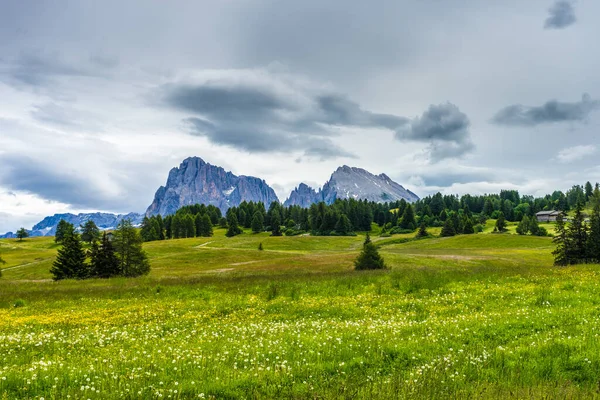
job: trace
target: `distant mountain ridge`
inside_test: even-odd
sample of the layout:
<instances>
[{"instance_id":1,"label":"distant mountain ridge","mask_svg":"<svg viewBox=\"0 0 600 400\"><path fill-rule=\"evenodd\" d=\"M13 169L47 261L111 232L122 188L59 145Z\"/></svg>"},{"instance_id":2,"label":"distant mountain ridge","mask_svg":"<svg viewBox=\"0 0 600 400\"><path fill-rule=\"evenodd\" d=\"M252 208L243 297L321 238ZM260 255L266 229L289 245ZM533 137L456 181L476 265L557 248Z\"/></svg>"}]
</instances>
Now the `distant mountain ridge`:
<instances>
[{"instance_id":1,"label":"distant mountain ridge","mask_svg":"<svg viewBox=\"0 0 600 400\"><path fill-rule=\"evenodd\" d=\"M58 224L60 220L64 220L78 227L90 219L102 230L107 230L114 229L122 220L127 219L131 220L134 225L138 225L142 223L143 215L136 213L121 214L103 213L98 212L96 213L81 213L76 215L71 213L56 214L46 217L41 221L33 226L28 232L31 237L48 236L54 236ZM0 238L16 238L14 232L9 232L0 236Z\"/></svg>"},{"instance_id":2,"label":"distant mountain ridge","mask_svg":"<svg viewBox=\"0 0 600 400\"><path fill-rule=\"evenodd\" d=\"M345 165L340 167L332 174L330 178L318 192L302 183L295 189L291 193L287 200L285 201L284 206L296 205L307 207L311 204L323 201L328 204L332 204L337 199L351 199L364 200L382 203L403 200L411 203L420 200L418 196L394 181L385 174L375 175L363 169Z\"/></svg>"},{"instance_id":3,"label":"distant mountain ridge","mask_svg":"<svg viewBox=\"0 0 600 400\"><path fill-rule=\"evenodd\" d=\"M184 160L179 167L174 168L170 171L166 185L159 188L156 193L153 201L146 211L147 217L159 214L164 216L173 214L183 206L197 204L214 205L224 212L231 207L237 206L243 201L262 202L267 205L274 201L279 201L275 192L264 180L254 177L241 175L237 176L230 172L225 171L222 167L214 166L197 157L191 157Z\"/></svg>"}]
</instances>

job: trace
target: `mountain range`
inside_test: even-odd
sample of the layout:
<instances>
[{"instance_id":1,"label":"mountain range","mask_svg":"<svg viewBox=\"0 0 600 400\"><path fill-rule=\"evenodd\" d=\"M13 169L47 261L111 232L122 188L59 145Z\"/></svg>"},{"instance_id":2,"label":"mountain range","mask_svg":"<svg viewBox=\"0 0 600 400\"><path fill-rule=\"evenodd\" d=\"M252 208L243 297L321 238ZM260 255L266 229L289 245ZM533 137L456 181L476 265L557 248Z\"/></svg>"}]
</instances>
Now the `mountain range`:
<instances>
[{"instance_id":1,"label":"mountain range","mask_svg":"<svg viewBox=\"0 0 600 400\"><path fill-rule=\"evenodd\" d=\"M145 216L151 216L159 214L165 216L175 213L181 206L197 204L213 205L220 208L222 212L245 201L262 202L266 205L279 200L275 192L263 179L243 175L237 176L221 167L212 165L197 157L186 158L178 167L171 169L165 186L161 186L156 192L152 204L146 209ZM403 199L409 202L417 201L419 197L384 174L375 175L363 169L344 165L338 168L318 191L302 183L291 192L283 206L297 205L303 207L309 207L312 203L324 202L331 205L336 199L357 199L378 202L391 202ZM130 219L134 225L140 224L145 214L130 213L126 214L88 213L86 214L57 214L45 218L34 226L29 232L31 236L53 236L59 221L63 219L77 227L90 219L102 230L114 229L122 219ZM0 238L14 238L16 234L9 232Z\"/></svg>"}]
</instances>

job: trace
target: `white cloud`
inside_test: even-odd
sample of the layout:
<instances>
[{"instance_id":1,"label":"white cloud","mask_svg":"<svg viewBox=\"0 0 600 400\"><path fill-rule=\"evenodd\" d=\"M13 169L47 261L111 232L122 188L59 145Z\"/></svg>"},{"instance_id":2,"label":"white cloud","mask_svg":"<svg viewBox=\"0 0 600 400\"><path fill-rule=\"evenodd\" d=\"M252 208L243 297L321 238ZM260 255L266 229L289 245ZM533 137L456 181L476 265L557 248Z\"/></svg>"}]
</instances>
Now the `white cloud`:
<instances>
[{"instance_id":1,"label":"white cloud","mask_svg":"<svg viewBox=\"0 0 600 400\"><path fill-rule=\"evenodd\" d=\"M561 163L568 164L577 161L583 158L594 154L597 150L596 146L592 145L579 145L563 149L557 153L556 159Z\"/></svg>"}]
</instances>

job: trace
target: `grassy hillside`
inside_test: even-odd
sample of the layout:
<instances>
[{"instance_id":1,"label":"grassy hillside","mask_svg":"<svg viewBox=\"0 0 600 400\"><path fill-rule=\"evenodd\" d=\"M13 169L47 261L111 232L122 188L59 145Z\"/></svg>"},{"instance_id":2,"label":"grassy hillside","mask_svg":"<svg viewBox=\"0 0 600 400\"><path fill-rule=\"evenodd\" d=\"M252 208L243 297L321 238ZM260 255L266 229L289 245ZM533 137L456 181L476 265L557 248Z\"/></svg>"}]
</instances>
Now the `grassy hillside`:
<instances>
[{"instance_id":1,"label":"grassy hillside","mask_svg":"<svg viewBox=\"0 0 600 400\"><path fill-rule=\"evenodd\" d=\"M146 243L153 271L143 278L52 282L48 271L57 248L50 238L0 241L0 252L7 262L0 283L0 397L13 398L218 398L539 398L596 398L600 379L600 294L598 265L553 268L551 238L484 234L401 242L412 235L374 238L391 270L379 272L354 272L351 267L365 237L270 237L264 234L226 238L222 229L213 237ZM256 250L262 241L265 251Z\"/></svg>"}]
</instances>

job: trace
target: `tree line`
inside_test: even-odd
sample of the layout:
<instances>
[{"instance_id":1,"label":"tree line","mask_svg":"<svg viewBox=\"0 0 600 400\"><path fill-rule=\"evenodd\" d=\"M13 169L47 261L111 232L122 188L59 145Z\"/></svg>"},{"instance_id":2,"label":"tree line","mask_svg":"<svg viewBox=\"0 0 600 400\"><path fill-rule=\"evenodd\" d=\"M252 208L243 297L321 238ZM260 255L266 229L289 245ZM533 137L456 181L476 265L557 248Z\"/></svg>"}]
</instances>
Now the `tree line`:
<instances>
[{"instance_id":1,"label":"tree line","mask_svg":"<svg viewBox=\"0 0 600 400\"><path fill-rule=\"evenodd\" d=\"M81 233L78 233L73 224L61 220L58 224L54 240L62 245L58 251L57 256L50 271L54 280L71 279L106 278L117 276L133 277L147 274L151 270L146 254L142 248L142 238L138 231L129 220L122 220L112 234L103 231L102 235L94 222L89 219L81 228ZM87 247L83 243L87 243Z\"/></svg>"},{"instance_id":2,"label":"tree line","mask_svg":"<svg viewBox=\"0 0 600 400\"><path fill-rule=\"evenodd\" d=\"M553 253L555 257L555 265L562 266L585 263L600 263L600 190L597 184L591 197L591 202L592 208L591 215L587 218L583 211L584 203L580 202L575 207L573 216L567 224L562 215L558 215L556 226L556 233L554 240L557 247Z\"/></svg>"}]
</instances>

